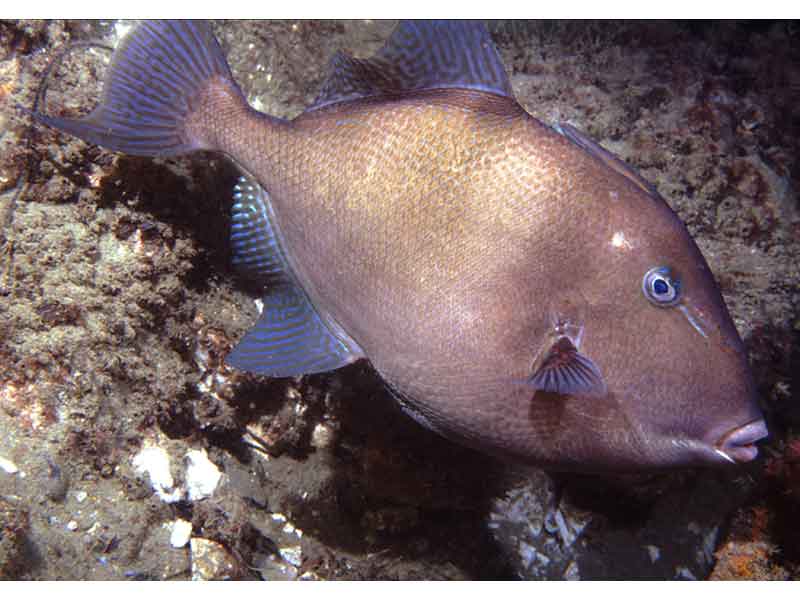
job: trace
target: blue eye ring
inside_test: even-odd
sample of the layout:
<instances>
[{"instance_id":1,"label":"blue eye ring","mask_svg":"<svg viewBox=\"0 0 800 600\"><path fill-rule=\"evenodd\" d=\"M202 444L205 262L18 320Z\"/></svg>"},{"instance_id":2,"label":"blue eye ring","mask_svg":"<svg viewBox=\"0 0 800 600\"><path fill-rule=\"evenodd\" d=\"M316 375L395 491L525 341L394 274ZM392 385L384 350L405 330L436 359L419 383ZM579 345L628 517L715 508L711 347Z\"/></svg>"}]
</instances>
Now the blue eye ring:
<instances>
[{"instance_id":1,"label":"blue eye ring","mask_svg":"<svg viewBox=\"0 0 800 600\"><path fill-rule=\"evenodd\" d=\"M668 307L676 305L680 298L680 281L672 276L671 271L668 267L661 266L650 269L646 272L642 281L642 290L646 298L655 305L662 307Z\"/></svg>"}]
</instances>

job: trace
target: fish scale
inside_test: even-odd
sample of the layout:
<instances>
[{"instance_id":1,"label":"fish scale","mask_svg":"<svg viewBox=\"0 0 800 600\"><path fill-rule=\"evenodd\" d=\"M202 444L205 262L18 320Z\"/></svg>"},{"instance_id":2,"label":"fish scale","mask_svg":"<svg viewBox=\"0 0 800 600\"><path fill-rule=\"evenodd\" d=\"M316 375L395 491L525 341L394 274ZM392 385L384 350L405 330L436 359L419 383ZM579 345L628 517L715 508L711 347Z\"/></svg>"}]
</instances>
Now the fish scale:
<instances>
[{"instance_id":1,"label":"fish scale","mask_svg":"<svg viewBox=\"0 0 800 600\"><path fill-rule=\"evenodd\" d=\"M236 266L262 286L264 311L226 360L234 367L277 378L331 370L362 359L369 360L407 413L444 436L505 458L563 470L637 470L747 462L757 455L755 443L767 434L743 346L705 260L687 230L654 187L623 162L569 124L545 125L528 114L515 99L500 59L484 26L477 22L402 22L378 54L365 60L337 53L316 102L294 120L281 120L249 108L207 23L159 21L142 23L121 42L114 55L100 105L85 118L73 120L35 113L39 121L115 151L167 157L202 149L224 153L247 174L234 191L231 242Z\"/></svg>"}]
</instances>

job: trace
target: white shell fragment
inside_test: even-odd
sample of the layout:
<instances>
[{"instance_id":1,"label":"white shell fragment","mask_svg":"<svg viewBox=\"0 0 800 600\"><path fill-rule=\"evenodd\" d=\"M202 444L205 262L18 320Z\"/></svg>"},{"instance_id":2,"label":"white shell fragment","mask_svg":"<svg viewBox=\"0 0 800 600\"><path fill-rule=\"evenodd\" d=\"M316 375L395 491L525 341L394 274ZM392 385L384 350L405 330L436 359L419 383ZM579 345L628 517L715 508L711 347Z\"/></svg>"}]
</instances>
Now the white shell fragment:
<instances>
[{"instance_id":1,"label":"white shell fragment","mask_svg":"<svg viewBox=\"0 0 800 600\"><path fill-rule=\"evenodd\" d=\"M133 466L138 473L149 475L152 487L161 500L168 503L179 501L183 495L183 491L179 489L174 489L174 480L170 471L170 461L169 456L165 450L157 446L145 446L133 459Z\"/></svg>"},{"instance_id":2,"label":"white shell fragment","mask_svg":"<svg viewBox=\"0 0 800 600\"><path fill-rule=\"evenodd\" d=\"M133 458L132 462L135 469L139 474L147 474L154 490L161 500L168 503L172 503L185 499L196 501L210 497L218 485L222 475L216 465L209 460L205 450L189 450L185 455L185 473L183 477L184 485L176 486L170 468L170 458L165 449L151 443L147 445Z\"/></svg>"},{"instance_id":3,"label":"white shell fragment","mask_svg":"<svg viewBox=\"0 0 800 600\"><path fill-rule=\"evenodd\" d=\"M205 450L190 450L185 455L187 464L185 478L188 496L189 500L194 501L200 500L211 496L219 483L221 477L221 473L215 464L210 461Z\"/></svg>"},{"instance_id":4,"label":"white shell fragment","mask_svg":"<svg viewBox=\"0 0 800 600\"><path fill-rule=\"evenodd\" d=\"M9 474L16 474L19 470L16 464L9 460L3 457L0 457L0 468L4 471Z\"/></svg>"},{"instance_id":5,"label":"white shell fragment","mask_svg":"<svg viewBox=\"0 0 800 600\"><path fill-rule=\"evenodd\" d=\"M170 544L175 548L182 548L188 543L191 537L192 529L192 523L182 519L178 519L171 523L171 527Z\"/></svg>"}]
</instances>

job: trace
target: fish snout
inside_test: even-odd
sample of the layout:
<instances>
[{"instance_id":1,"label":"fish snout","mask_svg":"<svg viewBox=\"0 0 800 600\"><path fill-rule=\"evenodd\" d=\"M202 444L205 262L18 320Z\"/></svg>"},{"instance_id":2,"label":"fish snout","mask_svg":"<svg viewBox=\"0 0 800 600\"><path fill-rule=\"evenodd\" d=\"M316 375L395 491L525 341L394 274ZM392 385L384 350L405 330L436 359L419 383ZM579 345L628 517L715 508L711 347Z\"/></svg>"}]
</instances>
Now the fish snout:
<instances>
[{"instance_id":1,"label":"fish snout","mask_svg":"<svg viewBox=\"0 0 800 600\"><path fill-rule=\"evenodd\" d=\"M768 436L768 431L764 419L760 418L749 422L744 425L731 429L712 444L715 452L723 458L733 463L742 463L754 460L758 454L758 450L754 443Z\"/></svg>"}]
</instances>

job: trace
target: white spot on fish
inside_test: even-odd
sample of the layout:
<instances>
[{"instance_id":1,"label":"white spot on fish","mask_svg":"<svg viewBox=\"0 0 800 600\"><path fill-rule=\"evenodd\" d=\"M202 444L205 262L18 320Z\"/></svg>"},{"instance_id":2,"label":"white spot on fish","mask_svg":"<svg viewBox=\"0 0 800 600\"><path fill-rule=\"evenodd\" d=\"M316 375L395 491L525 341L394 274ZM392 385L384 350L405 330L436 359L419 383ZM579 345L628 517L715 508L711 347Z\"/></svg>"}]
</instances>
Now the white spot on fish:
<instances>
[{"instance_id":1,"label":"white spot on fish","mask_svg":"<svg viewBox=\"0 0 800 600\"><path fill-rule=\"evenodd\" d=\"M610 244L615 248L622 249L630 250L633 246L627 239L623 231L616 231L612 236Z\"/></svg>"}]
</instances>

